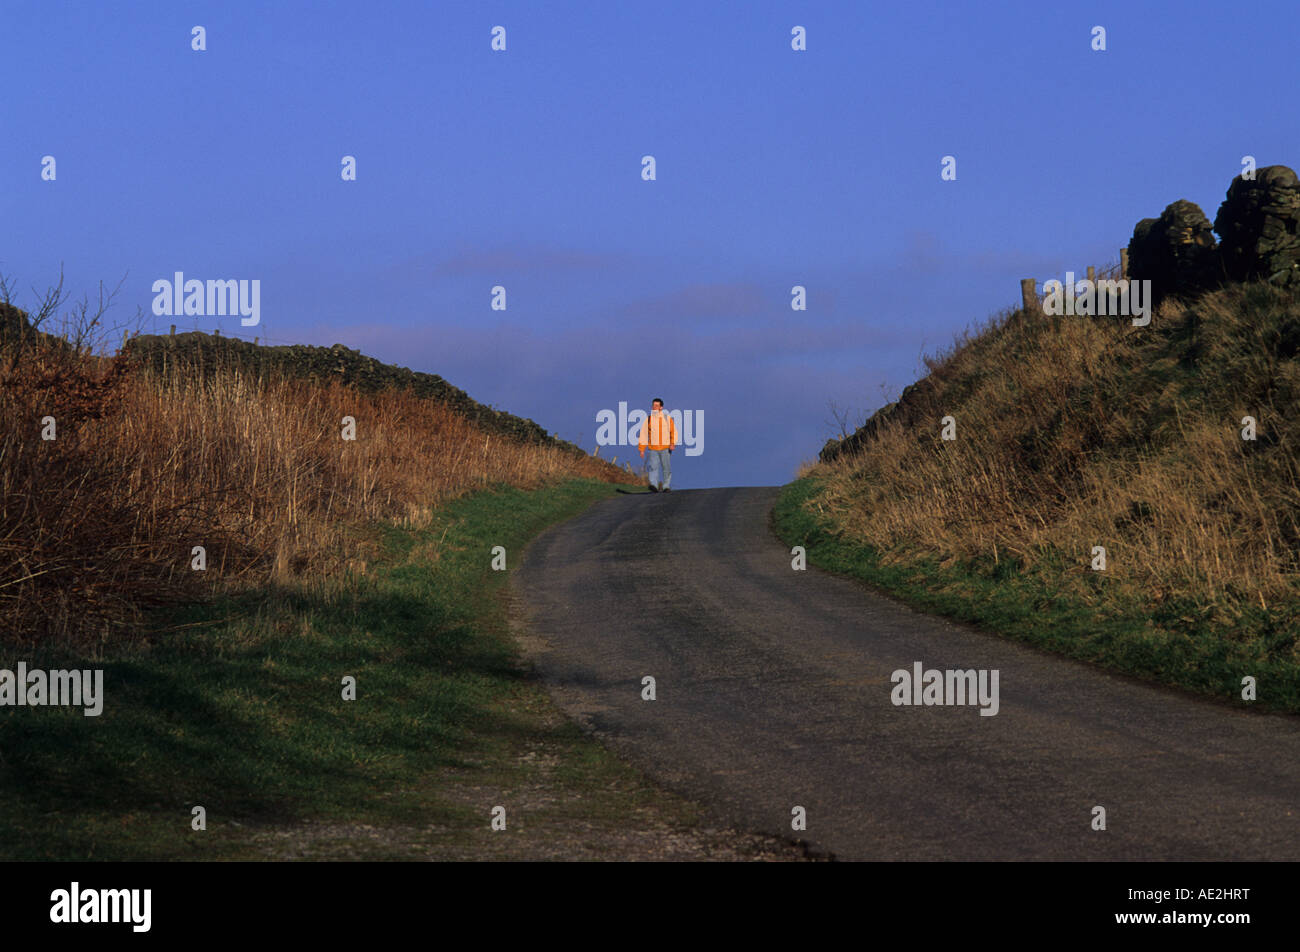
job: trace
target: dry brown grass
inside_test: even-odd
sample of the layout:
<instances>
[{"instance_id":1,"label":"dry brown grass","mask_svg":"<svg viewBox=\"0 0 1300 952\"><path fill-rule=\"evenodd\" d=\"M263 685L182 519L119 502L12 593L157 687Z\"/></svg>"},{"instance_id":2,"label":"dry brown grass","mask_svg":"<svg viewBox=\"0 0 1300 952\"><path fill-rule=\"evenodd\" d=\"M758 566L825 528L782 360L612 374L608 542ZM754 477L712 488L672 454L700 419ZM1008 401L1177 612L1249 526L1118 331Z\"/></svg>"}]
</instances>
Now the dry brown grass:
<instances>
[{"instance_id":1,"label":"dry brown grass","mask_svg":"<svg viewBox=\"0 0 1300 952\"><path fill-rule=\"evenodd\" d=\"M1049 556L1075 566L1067 575L1087 576L1093 545L1106 546L1109 576L1159 600L1174 594L1268 605L1270 599L1296 595L1300 557L1300 383L1300 306L1294 298L1263 284L1225 289L1189 305L1169 301L1145 329L1123 320L1007 313L929 362L931 387L922 387L910 405L854 452L811 470L825 482L815 501L847 538L870 545L895 562L926 554L947 563L964 558L1014 559L1027 568ZM1249 413L1259 420L1259 440L1240 439L1241 418ZM940 440L940 418L956 417L957 440Z\"/></svg>"},{"instance_id":2,"label":"dry brown grass","mask_svg":"<svg viewBox=\"0 0 1300 952\"><path fill-rule=\"evenodd\" d=\"M531 489L577 477L634 483L634 475L593 457L578 457L551 446L525 445L485 432L446 407L401 391L366 395L336 383L326 388L301 380L251 381L232 371L202 381L183 369L164 378L142 372L123 358L105 360L40 343L25 348L19 361L0 361L0 621L10 641L114 639L132 632L143 607L200 597L218 587L364 568L365 553L356 542L354 528L380 521L412 527L427 526L436 507L453 497L495 484ZM206 548L207 572L191 570L192 547ZM356 441L342 439L344 416L356 419ZM43 440L41 419L54 417L57 439Z\"/></svg>"}]
</instances>

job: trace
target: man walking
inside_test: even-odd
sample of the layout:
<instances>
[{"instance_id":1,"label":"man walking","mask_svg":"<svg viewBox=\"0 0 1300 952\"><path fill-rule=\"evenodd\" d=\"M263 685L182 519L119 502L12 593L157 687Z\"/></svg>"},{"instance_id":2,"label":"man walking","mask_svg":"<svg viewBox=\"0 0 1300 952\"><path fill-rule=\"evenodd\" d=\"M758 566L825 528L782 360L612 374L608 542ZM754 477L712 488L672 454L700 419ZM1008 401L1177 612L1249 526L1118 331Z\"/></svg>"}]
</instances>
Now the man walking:
<instances>
[{"instance_id":1,"label":"man walking","mask_svg":"<svg viewBox=\"0 0 1300 952\"><path fill-rule=\"evenodd\" d=\"M643 423L640 434L638 448L643 460L648 449L650 453L650 480L649 489L654 492L663 491L670 492L671 474L670 456L677 441L677 434L674 420L663 411L663 399L655 398L652 403L652 412Z\"/></svg>"}]
</instances>

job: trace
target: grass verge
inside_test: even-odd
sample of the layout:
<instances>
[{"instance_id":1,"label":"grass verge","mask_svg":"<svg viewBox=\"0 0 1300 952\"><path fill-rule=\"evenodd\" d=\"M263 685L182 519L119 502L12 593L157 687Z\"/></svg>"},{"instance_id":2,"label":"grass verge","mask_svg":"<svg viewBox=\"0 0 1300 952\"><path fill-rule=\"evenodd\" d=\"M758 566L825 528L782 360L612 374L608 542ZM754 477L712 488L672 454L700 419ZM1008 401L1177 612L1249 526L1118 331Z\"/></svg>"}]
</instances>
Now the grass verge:
<instances>
[{"instance_id":1,"label":"grass verge","mask_svg":"<svg viewBox=\"0 0 1300 952\"><path fill-rule=\"evenodd\" d=\"M773 528L786 545L804 545L810 564L863 581L919 609L971 623L991 632L1137 677L1242 704L1242 677L1256 677L1258 698L1250 707L1300 714L1300 665L1295 654L1300 622L1300 606L1294 601L1226 610L1191 596L1171 597L1155 604L1134 586L1113 583L1101 573L1086 572L1064 554L1043 551L1030 567L1013 558L950 558L942 562L918 548L897 547L887 551L840 537L830 519L815 512L823 480L811 475L785 486L773 510Z\"/></svg>"},{"instance_id":2,"label":"grass verge","mask_svg":"<svg viewBox=\"0 0 1300 952\"><path fill-rule=\"evenodd\" d=\"M375 525L365 533L377 556L360 573L233 597L153 618L161 632L147 643L101 657L62 649L0 659L0 668L103 668L105 701L101 716L85 717L80 708L0 707L0 858L8 860L136 860L581 858L786 857L779 846L699 829L698 808L653 786L562 717L521 664L510 642L504 599L507 573L490 570L492 546L504 546L510 567L532 535L616 491L608 482L573 480L541 491L498 488L448 502L422 529ZM491 832L490 809L506 806L507 831ZM356 701L342 700L343 677L356 677ZM191 829L194 806L205 807L207 830Z\"/></svg>"}]
</instances>

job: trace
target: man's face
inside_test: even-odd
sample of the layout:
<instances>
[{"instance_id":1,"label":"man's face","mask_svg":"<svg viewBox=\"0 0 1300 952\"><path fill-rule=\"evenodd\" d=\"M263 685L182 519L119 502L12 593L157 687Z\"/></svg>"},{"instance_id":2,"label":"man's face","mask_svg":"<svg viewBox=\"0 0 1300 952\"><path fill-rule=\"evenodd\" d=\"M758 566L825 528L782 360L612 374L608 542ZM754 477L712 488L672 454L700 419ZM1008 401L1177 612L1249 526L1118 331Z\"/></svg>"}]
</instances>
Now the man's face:
<instances>
[{"instance_id":1,"label":"man's face","mask_svg":"<svg viewBox=\"0 0 1300 952\"><path fill-rule=\"evenodd\" d=\"M652 412L658 413L662 411L663 405L661 401L655 400L652 404Z\"/></svg>"}]
</instances>

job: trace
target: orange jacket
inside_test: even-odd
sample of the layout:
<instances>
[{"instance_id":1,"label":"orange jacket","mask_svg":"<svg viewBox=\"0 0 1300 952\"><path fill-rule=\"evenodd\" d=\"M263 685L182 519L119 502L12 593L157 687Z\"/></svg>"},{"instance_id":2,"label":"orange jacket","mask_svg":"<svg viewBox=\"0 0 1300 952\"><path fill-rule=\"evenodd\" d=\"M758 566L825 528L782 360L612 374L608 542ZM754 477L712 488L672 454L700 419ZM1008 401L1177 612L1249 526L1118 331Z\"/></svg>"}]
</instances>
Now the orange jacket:
<instances>
[{"instance_id":1,"label":"orange jacket","mask_svg":"<svg viewBox=\"0 0 1300 952\"><path fill-rule=\"evenodd\" d=\"M638 447L639 452L643 456L646 449L659 450L671 449L675 447L677 440L677 434L674 421L665 411L655 415L653 411L643 423L640 433Z\"/></svg>"}]
</instances>

